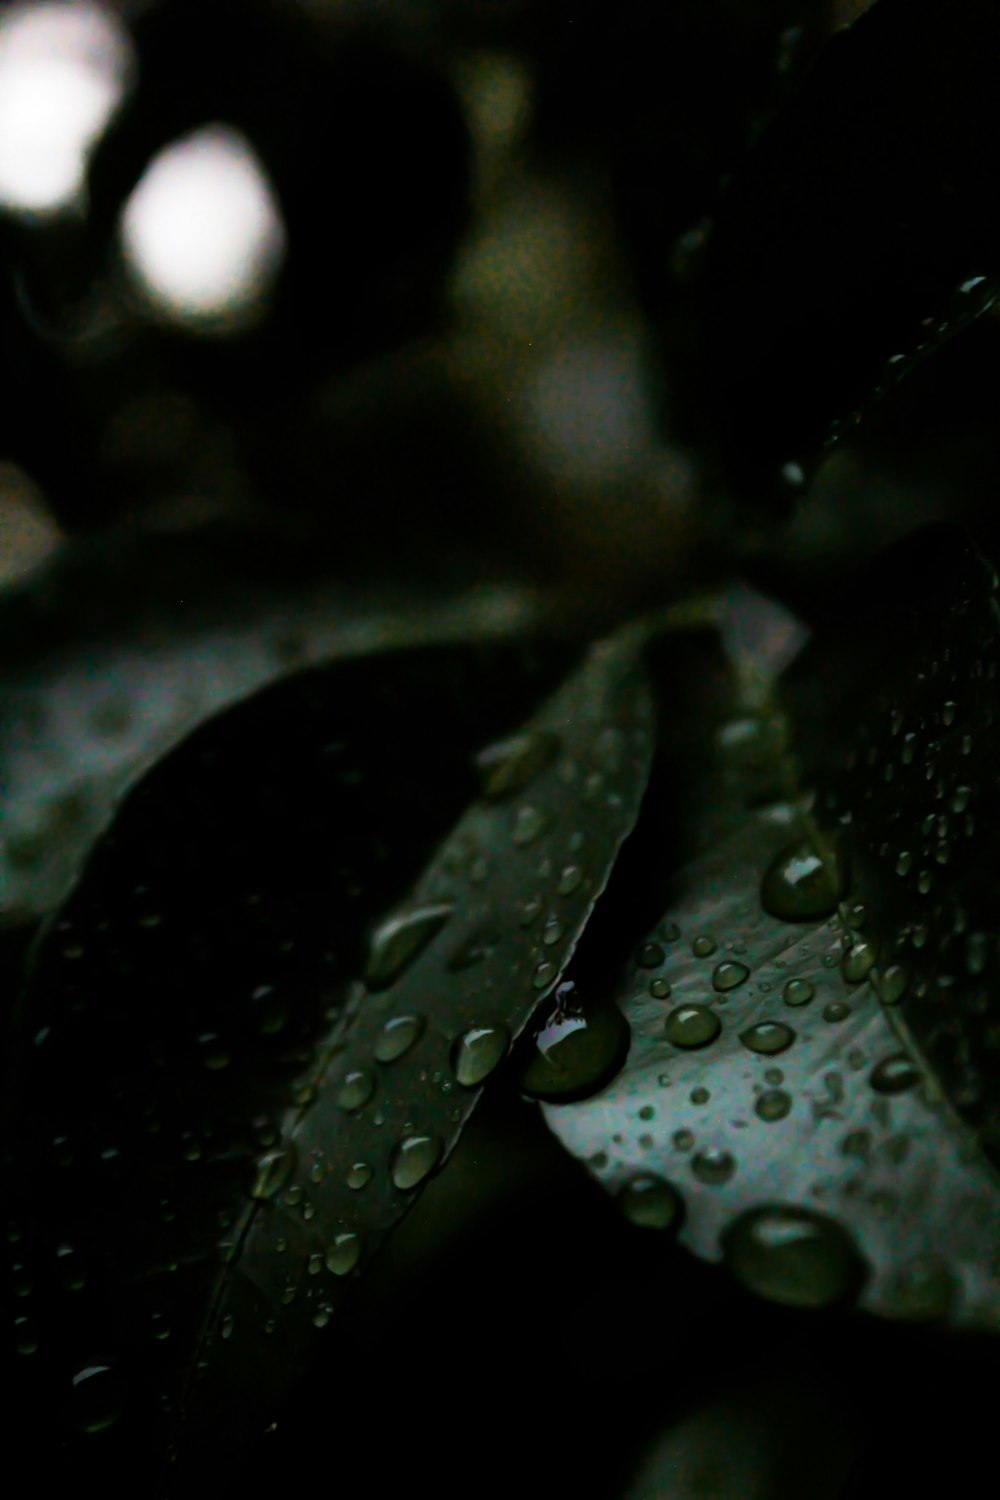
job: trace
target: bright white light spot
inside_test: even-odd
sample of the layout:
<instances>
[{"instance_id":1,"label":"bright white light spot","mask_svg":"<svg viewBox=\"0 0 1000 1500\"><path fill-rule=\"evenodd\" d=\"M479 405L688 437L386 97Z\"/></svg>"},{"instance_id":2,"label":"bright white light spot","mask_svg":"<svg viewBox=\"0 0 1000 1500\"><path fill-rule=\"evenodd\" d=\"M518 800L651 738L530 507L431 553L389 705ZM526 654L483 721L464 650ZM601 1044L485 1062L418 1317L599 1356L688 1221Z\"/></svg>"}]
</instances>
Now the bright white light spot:
<instances>
[{"instance_id":1,"label":"bright white light spot","mask_svg":"<svg viewBox=\"0 0 1000 1500\"><path fill-rule=\"evenodd\" d=\"M0 204L23 214L43 216L68 208L82 200L87 155L122 100L133 64L132 50L121 26L110 13L96 4L49 0L45 3L9 5L0 18Z\"/></svg>"},{"instance_id":2,"label":"bright white light spot","mask_svg":"<svg viewBox=\"0 0 1000 1500\"><path fill-rule=\"evenodd\" d=\"M287 239L275 194L250 144L241 133L225 125L213 123L170 145L154 158L126 205L122 221L122 242L127 265L155 311L173 321L226 331L251 319L279 271Z\"/></svg>"}]
</instances>

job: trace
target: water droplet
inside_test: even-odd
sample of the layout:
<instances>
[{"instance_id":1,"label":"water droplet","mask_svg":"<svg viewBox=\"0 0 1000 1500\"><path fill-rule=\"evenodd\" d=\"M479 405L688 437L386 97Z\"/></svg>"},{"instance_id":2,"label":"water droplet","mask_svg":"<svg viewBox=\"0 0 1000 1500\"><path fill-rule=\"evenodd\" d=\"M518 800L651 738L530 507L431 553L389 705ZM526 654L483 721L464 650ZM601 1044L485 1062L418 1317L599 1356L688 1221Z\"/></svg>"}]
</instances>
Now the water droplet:
<instances>
[{"instance_id":1,"label":"water droplet","mask_svg":"<svg viewBox=\"0 0 1000 1500\"><path fill-rule=\"evenodd\" d=\"M503 1025L485 1025L471 1028L454 1042L451 1053L451 1065L458 1083L465 1087L474 1087L483 1082L495 1069L506 1055L509 1044L509 1033Z\"/></svg>"},{"instance_id":2,"label":"water droplet","mask_svg":"<svg viewBox=\"0 0 1000 1500\"><path fill-rule=\"evenodd\" d=\"M772 1086L776 1086L781 1085L784 1081L784 1073L780 1068L772 1067L765 1070L764 1077L766 1083Z\"/></svg>"},{"instance_id":3,"label":"water droplet","mask_svg":"<svg viewBox=\"0 0 1000 1500\"><path fill-rule=\"evenodd\" d=\"M972 797L972 788L966 785L962 785L955 789L950 802L951 811L957 814L965 812Z\"/></svg>"},{"instance_id":4,"label":"water droplet","mask_svg":"<svg viewBox=\"0 0 1000 1500\"><path fill-rule=\"evenodd\" d=\"M674 1132L672 1136L672 1141L674 1146L677 1150L686 1151L691 1149L694 1144L694 1133L688 1129L682 1128Z\"/></svg>"},{"instance_id":5,"label":"water droplet","mask_svg":"<svg viewBox=\"0 0 1000 1500\"><path fill-rule=\"evenodd\" d=\"M658 943L648 942L641 946L636 955L636 965L641 968L650 969L660 967L665 959L665 951Z\"/></svg>"},{"instance_id":6,"label":"water droplet","mask_svg":"<svg viewBox=\"0 0 1000 1500\"><path fill-rule=\"evenodd\" d=\"M337 1276L345 1276L355 1268L360 1258L363 1246L362 1238L355 1232L345 1231L335 1237L325 1257L325 1266L330 1273Z\"/></svg>"},{"instance_id":7,"label":"water droplet","mask_svg":"<svg viewBox=\"0 0 1000 1500\"><path fill-rule=\"evenodd\" d=\"M852 944L843 956L840 966L840 972L845 981L852 984L859 983L867 977L875 962L876 954L874 947L864 939Z\"/></svg>"},{"instance_id":8,"label":"water droplet","mask_svg":"<svg viewBox=\"0 0 1000 1500\"><path fill-rule=\"evenodd\" d=\"M921 1074L906 1053L897 1053L879 1062L873 1069L869 1080L873 1088L881 1094L890 1095L902 1093L914 1088L921 1082Z\"/></svg>"},{"instance_id":9,"label":"water droplet","mask_svg":"<svg viewBox=\"0 0 1000 1500\"><path fill-rule=\"evenodd\" d=\"M797 978L788 981L783 990L783 999L785 1004L792 1007L797 1007L808 1003L813 997L815 993L813 985L805 980Z\"/></svg>"},{"instance_id":10,"label":"water droplet","mask_svg":"<svg viewBox=\"0 0 1000 1500\"><path fill-rule=\"evenodd\" d=\"M519 909L518 918L519 925L523 927L530 927L542 912L542 900L536 896L525 900Z\"/></svg>"},{"instance_id":11,"label":"water droplet","mask_svg":"<svg viewBox=\"0 0 1000 1500\"><path fill-rule=\"evenodd\" d=\"M72 1393L69 1404L68 1419L71 1425L79 1431L87 1433L96 1433L106 1429L118 1421L121 1413L121 1394L118 1381L112 1367L103 1361L95 1360L79 1368L71 1377Z\"/></svg>"},{"instance_id":12,"label":"water droplet","mask_svg":"<svg viewBox=\"0 0 1000 1500\"><path fill-rule=\"evenodd\" d=\"M957 711L957 704L949 699L943 705L941 714L942 722L945 727L949 727L954 724Z\"/></svg>"},{"instance_id":13,"label":"water droplet","mask_svg":"<svg viewBox=\"0 0 1000 1500\"><path fill-rule=\"evenodd\" d=\"M561 872L557 887L558 894L562 896L568 896L577 890L584 880L584 871L579 865L571 864L564 867Z\"/></svg>"},{"instance_id":14,"label":"water droplet","mask_svg":"<svg viewBox=\"0 0 1000 1500\"><path fill-rule=\"evenodd\" d=\"M990 946L990 938L988 933L982 932L973 932L968 935L965 945L966 957L966 968L969 975L975 977L983 974L988 965Z\"/></svg>"},{"instance_id":15,"label":"water droplet","mask_svg":"<svg viewBox=\"0 0 1000 1500\"><path fill-rule=\"evenodd\" d=\"M649 993L653 998L664 999L670 996L672 989L671 985L663 978L658 978L651 981L649 987Z\"/></svg>"},{"instance_id":16,"label":"water droplet","mask_svg":"<svg viewBox=\"0 0 1000 1500\"><path fill-rule=\"evenodd\" d=\"M375 1041L373 1050L376 1061L385 1064L395 1061L407 1053L423 1032L424 1022L422 1018L414 1015L405 1015L392 1018L383 1026Z\"/></svg>"},{"instance_id":17,"label":"water droplet","mask_svg":"<svg viewBox=\"0 0 1000 1500\"><path fill-rule=\"evenodd\" d=\"M501 933L490 930L480 930L462 942L448 960L446 966L449 972L461 972L490 958L497 948L502 939Z\"/></svg>"},{"instance_id":18,"label":"water droplet","mask_svg":"<svg viewBox=\"0 0 1000 1500\"><path fill-rule=\"evenodd\" d=\"M714 939L708 935L700 935L694 939L691 946L693 955L697 957L707 957L712 955L716 951L717 945Z\"/></svg>"},{"instance_id":19,"label":"water droplet","mask_svg":"<svg viewBox=\"0 0 1000 1500\"><path fill-rule=\"evenodd\" d=\"M415 1134L402 1139L394 1149L390 1163L390 1175L395 1186L401 1190L410 1190L425 1180L437 1166L443 1151L443 1143L438 1136Z\"/></svg>"},{"instance_id":20,"label":"water droplet","mask_svg":"<svg viewBox=\"0 0 1000 1500\"><path fill-rule=\"evenodd\" d=\"M683 1204L679 1195L669 1183L654 1175L636 1177L625 1184L618 1197L619 1207L629 1222L640 1227L661 1230L670 1230L678 1228L683 1212Z\"/></svg>"},{"instance_id":21,"label":"water droplet","mask_svg":"<svg viewBox=\"0 0 1000 1500\"><path fill-rule=\"evenodd\" d=\"M881 974L878 985L878 994L883 1004L889 1006L899 1003L906 991L909 981L909 976L906 970L900 965L891 965Z\"/></svg>"},{"instance_id":22,"label":"water droplet","mask_svg":"<svg viewBox=\"0 0 1000 1500\"><path fill-rule=\"evenodd\" d=\"M346 1178L346 1184L349 1189L356 1191L363 1189L372 1179L375 1170L368 1162L358 1161L351 1166Z\"/></svg>"},{"instance_id":23,"label":"water droplet","mask_svg":"<svg viewBox=\"0 0 1000 1500\"><path fill-rule=\"evenodd\" d=\"M733 1175L736 1169L736 1161L729 1152L721 1148L705 1148L696 1153L691 1162L692 1171L699 1181L707 1185L719 1185L728 1181Z\"/></svg>"},{"instance_id":24,"label":"water droplet","mask_svg":"<svg viewBox=\"0 0 1000 1500\"><path fill-rule=\"evenodd\" d=\"M454 909L446 903L424 907L391 917L378 926L372 938L364 980L369 988L375 990L386 988L407 968L442 929Z\"/></svg>"},{"instance_id":25,"label":"water droplet","mask_svg":"<svg viewBox=\"0 0 1000 1500\"><path fill-rule=\"evenodd\" d=\"M255 1174L250 1189L251 1197L261 1200L271 1199L282 1189L294 1170L297 1159L297 1153L293 1143L283 1146L279 1146L262 1154L255 1163Z\"/></svg>"},{"instance_id":26,"label":"water droplet","mask_svg":"<svg viewBox=\"0 0 1000 1500\"><path fill-rule=\"evenodd\" d=\"M337 1106L346 1111L356 1110L367 1104L374 1094L376 1083L375 1077L370 1071L357 1069L348 1072L344 1077L336 1095Z\"/></svg>"},{"instance_id":27,"label":"water droplet","mask_svg":"<svg viewBox=\"0 0 1000 1500\"><path fill-rule=\"evenodd\" d=\"M716 966L712 978L713 988L720 992L727 992L740 986L749 978L750 972L749 968L740 962L725 961Z\"/></svg>"},{"instance_id":28,"label":"water droplet","mask_svg":"<svg viewBox=\"0 0 1000 1500\"><path fill-rule=\"evenodd\" d=\"M792 1099L788 1093L780 1089L769 1089L762 1093L757 1099L755 1106L755 1111L759 1118L768 1122L774 1122L785 1118L790 1112L792 1105Z\"/></svg>"},{"instance_id":29,"label":"water droplet","mask_svg":"<svg viewBox=\"0 0 1000 1500\"><path fill-rule=\"evenodd\" d=\"M559 942L563 934L564 929L560 923L554 919L547 922L541 933L541 940L544 946L552 946Z\"/></svg>"},{"instance_id":30,"label":"water droplet","mask_svg":"<svg viewBox=\"0 0 1000 1500\"><path fill-rule=\"evenodd\" d=\"M477 755L476 764L480 778L481 796L488 801L496 801L523 791L544 770L554 761L559 751L559 741L555 734L545 731L524 731L489 747Z\"/></svg>"},{"instance_id":31,"label":"water droplet","mask_svg":"<svg viewBox=\"0 0 1000 1500\"><path fill-rule=\"evenodd\" d=\"M710 1045L720 1034L722 1025L718 1015L705 1005L684 1005L673 1009L665 1019L665 1029L668 1040L675 1046L687 1050L693 1050Z\"/></svg>"},{"instance_id":32,"label":"water droplet","mask_svg":"<svg viewBox=\"0 0 1000 1500\"><path fill-rule=\"evenodd\" d=\"M841 1001L834 1001L827 1004L822 1012L824 1020L835 1023L841 1022L849 1018L851 1014L851 1009L847 1004Z\"/></svg>"},{"instance_id":33,"label":"water droplet","mask_svg":"<svg viewBox=\"0 0 1000 1500\"><path fill-rule=\"evenodd\" d=\"M762 1055L777 1055L788 1049L796 1039L796 1032L784 1023L765 1021L752 1026L740 1034L740 1039L749 1050Z\"/></svg>"},{"instance_id":34,"label":"water droplet","mask_svg":"<svg viewBox=\"0 0 1000 1500\"><path fill-rule=\"evenodd\" d=\"M556 978L558 971L557 965L549 961L540 961L533 970L532 981L533 987L537 989L543 989Z\"/></svg>"},{"instance_id":35,"label":"water droplet","mask_svg":"<svg viewBox=\"0 0 1000 1500\"><path fill-rule=\"evenodd\" d=\"M548 827L551 821L548 815L541 810L531 805L523 805L516 810L512 838L515 846L524 847L534 843Z\"/></svg>"},{"instance_id":36,"label":"water droplet","mask_svg":"<svg viewBox=\"0 0 1000 1500\"><path fill-rule=\"evenodd\" d=\"M692 1090L690 1096L691 1102L696 1105L703 1105L709 1102L711 1096L707 1088L699 1086Z\"/></svg>"},{"instance_id":37,"label":"water droplet","mask_svg":"<svg viewBox=\"0 0 1000 1500\"><path fill-rule=\"evenodd\" d=\"M722 1235L723 1258L736 1279L752 1293L783 1305L804 1308L823 1308L848 1299L859 1290L865 1268L850 1236L838 1223L812 1210L800 1207L775 1205L752 1209L738 1216Z\"/></svg>"},{"instance_id":38,"label":"water droplet","mask_svg":"<svg viewBox=\"0 0 1000 1500\"><path fill-rule=\"evenodd\" d=\"M234 1328L235 1321L233 1315L226 1315L221 1319L220 1332L220 1337L224 1340L229 1339L232 1335Z\"/></svg>"},{"instance_id":39,"label":"water droplet","mask_svg":"<svg viewBox=\"0 0 1000 1500\"><path fill-rule=\"evenodd\" d=\"M567 1102L589 1096L605 1085L619 1070L627 1053L630 1034L625 1018L613 1003L585 1007L572 981L559 986L555 1006L542 1029L536 1033L529 1056L520 1076L521 1091L528 1096L548 1102Z\"/></svg>"},{"instance_id":40,"label":"water droplet","mask_svg":"<svg viewBox=\"0 0 1000 1500\"><path fill-rule=\"evenodd\" d=\"M835 913L846 882L843 864L831 847L821 851L806 840L802 841L783 850L773 859L763 877L760 895L765 912L782 920L793 922L815 920Z\"/></svg>"}]
</instances>

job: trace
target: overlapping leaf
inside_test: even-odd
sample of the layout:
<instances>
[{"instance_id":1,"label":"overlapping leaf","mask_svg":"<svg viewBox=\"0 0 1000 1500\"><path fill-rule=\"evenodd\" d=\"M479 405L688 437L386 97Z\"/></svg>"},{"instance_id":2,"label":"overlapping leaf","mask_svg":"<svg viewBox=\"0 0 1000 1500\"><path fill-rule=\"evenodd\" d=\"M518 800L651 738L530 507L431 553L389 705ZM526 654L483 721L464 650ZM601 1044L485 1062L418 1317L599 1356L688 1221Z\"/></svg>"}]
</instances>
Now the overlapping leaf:
<instances>
[{"instance_id":1,"label":"overlapping leaf","mask_svg":"<svg viewBox=\"0 0 1000 1500\"><path fill-rule=\"evenodd\" d=\"M817 798L822 824L799 798L745 813L741 827L677 875L667 916L638 948L618 995L634 1038L626 1068L610 1086L584 1104L547 1107L548 1123L638 1221L674 1228L702 1256L723 1256L746 1285L779 1301L812 1306L853 1299L885 1315L944 1318L958 1325L996 1328L1000 1319L998 1183L980 1146L991 1145L996 1116L994 955L998 874L992 836L995 602L993 573L960 536L938 529L905 550L887 581L881 648L895 658L893 679L868 707L842 773ZM965 816L974 803L983 808L983 822ZM905 578L910 605L899 608Z\"/></svg>"},{"instance_id":2,"label":"overlapping leaf","mask_svg":"<svg viewBox=\"0 0 1000 1500\"><path fill-rule=\"evenodd\" d=\"M482 758L484 796L449 834L427 873L399 906L422 864L477 788L470 753L514 724L566 653L551 651L529 672L512 648L436 648L310 674L209 726L136 790L41 949L19 1019L21 1044L8 1133L8 1198L17 1269L12 1287L28 1443L71 1430L63 1461L74 1470L94 1459L95 1428L109 1429L97 1465L115 1477L152 1462L151 1451L180 1411L204 1469L265 1415L305 1364L347 1285L452 1146L487 1073L561 973L639 806L648 754L649 708L635 638L597 649L527 729Z\"/></svg>"}]
</instances>

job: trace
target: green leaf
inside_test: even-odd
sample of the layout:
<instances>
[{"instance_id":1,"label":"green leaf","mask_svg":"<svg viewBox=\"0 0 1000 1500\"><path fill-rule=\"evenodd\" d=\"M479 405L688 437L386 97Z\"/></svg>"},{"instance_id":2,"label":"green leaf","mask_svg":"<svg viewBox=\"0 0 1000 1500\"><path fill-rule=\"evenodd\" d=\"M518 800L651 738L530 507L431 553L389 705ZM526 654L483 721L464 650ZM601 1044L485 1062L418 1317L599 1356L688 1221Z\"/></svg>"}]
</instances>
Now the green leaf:
<instances>
[{"instance_id":1,"label":"green leaf","mask_svg":"<svg viewBox=\"0 0 1000 1500\"><path fill-rule=\"evenodd\" d=\"M23 1351L15 1360L26 1445L47 1451L51 1433L68 1433L45 1461L70 1472L121 1476L150 1467L184 1396L184 1446L197 1455L185 1474L225 1472L226 1455L265 1424L324 1334L322 1325L429 1172L443 1164L487 1074L562 970L638 809L648 752L648 701L635 637L597 649L524 732L509 733L568 656L564 648L543 650L534 666L522 647L446 647L409 651L305 674L210 723L134 790L71 900L45 933L19 1013L7 1129L7 1194L17 1266L33 1287L27 1303L10 1287ZM488 795L454 826L482 779ZM84 1266L79 1287L66 1287L66 1267ZM95 1422L109 1428L99 1453L91 1443ZM443 837L442 849L418 884L412 884ZM478 772L472 755L492 744Z\"/></svg>"},{"instance_id":2,"label":"green leaf","mask_svg":"<svg viewBox=\"0 0 1000 1500\"><path fill-rule=\"evenodd\" d=\"M893 664L891 681L875 694L838 772L825 782L815 805L801 795L744 810L739 826L675 875L667 913L638 948L617 993L633 1039L626 1067L608 1087L583 1103L546 1107L548 1124L637 1222L672 1230L700 1256L723 1259L750 1290L796 1306L857 1302L879 1314L995 1329L1000 1321L1000 1261L996 1230L999 1183L983 1152L996 1122L996 989L987 987L995 946L998 869L989 818L964 825L965 806L993 795L995 577L963 538L941 528L908 546L884 571L883 630L873 638ZM945 859L934 865L934 852L948 836L937 819L958 820ZM896 873L903 847L915 852L901 873Z\"/></svg>"}]
</instances>

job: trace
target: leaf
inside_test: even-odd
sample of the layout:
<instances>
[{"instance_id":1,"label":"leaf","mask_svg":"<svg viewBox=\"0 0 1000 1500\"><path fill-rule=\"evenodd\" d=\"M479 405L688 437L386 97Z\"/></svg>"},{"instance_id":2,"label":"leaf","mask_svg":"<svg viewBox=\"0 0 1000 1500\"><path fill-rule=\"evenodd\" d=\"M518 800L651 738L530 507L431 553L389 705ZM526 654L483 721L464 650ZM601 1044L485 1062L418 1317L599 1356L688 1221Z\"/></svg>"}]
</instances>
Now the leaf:
<instances>
[{"instance_id":1,"label":"leaf","mask_svg":"<svg viewBox=\"0 0 1000 1500\"><path fill-rule=\"evenodd\" d=\"M959 790L961 775L988 798L992 781L996 615L994 574L955 529L936 528L905 548L885 572L887 621L880 648L894 658L893 683L874 696L841 772L818 795L819 823L802 796L743 813L742 825L676 875L667 914L637 949L618 992L633 1042L625 1069L605 1090L580 1104L546 1107L547 1123L638 1222L679 1230L684 1244L711 1260L723 1257L740 1280L762 1295L803 1307L855 1301L880 1314L996 1330L1000 1317L997 1180L983 1153L996 1119L995 998L983 982L994 960L997 869L990 818L955 833L934 894L918 870L933 864L939 819L976 794ZM913 872L894 869L913 836ZM900 608L903 578L909 589L909 607Z\"/></svg>"},{"instance_id":2,"label":"leaf","mask_svg":"<svg viewBox=\"0 0 1000 1500\"><path fill-rule=\"evenodd\" d=\"M490 1038L469 1046L463 1087L454 1079L451 1049L459 1034L485 1021L513 1037L562 969L638 807L643 781L646 695L634 640L595 650L529 730L483 762L489 799L471 808L403 906L398 902L477 786L470 753L510 727L567 654L549 650L534 667L511 647L416 650L302 675L205 727L133 792L70 902L46 933L21 1010L7 1134L7 1194L18 1267L34 1287L26 1304L16 1299L23 1429L31 1448L70 1428L51 1464L121 1476L150 1468L198 1345L206 1368L185 1399L185 1435L197 1456L183 1472L224 1475L229 1455L303 1368L331 1310L416 1191L392 1185L387 1160L405 1132L437 1136L443 1162L474 1102ZM560 914L561 938L542 945L543 920L518 925L535 890ZM431 907L423 951L406 952L404 912ZM368 1109L345 1075L358 1070L382 1080ZM401 1012L420 1015L409 1052L398 1043L407 1030L383 1026ZM370 1159L376 1175L363 1186L345 1186L355 1161ZM83 1264L85 1285L66 1290L63 1265ZM554 971L540 989L533 980L542 952ZM95 1452L92 1427L103 1421L109 1436ZM582 840L577 804L585 797L589 826ZM381 919L366 966L365 935ZM368 972L372 997L361 1006L362 973ZM533 772L530 805L518 795Z\"/></svg>"}]
</instances>

